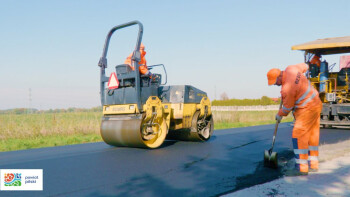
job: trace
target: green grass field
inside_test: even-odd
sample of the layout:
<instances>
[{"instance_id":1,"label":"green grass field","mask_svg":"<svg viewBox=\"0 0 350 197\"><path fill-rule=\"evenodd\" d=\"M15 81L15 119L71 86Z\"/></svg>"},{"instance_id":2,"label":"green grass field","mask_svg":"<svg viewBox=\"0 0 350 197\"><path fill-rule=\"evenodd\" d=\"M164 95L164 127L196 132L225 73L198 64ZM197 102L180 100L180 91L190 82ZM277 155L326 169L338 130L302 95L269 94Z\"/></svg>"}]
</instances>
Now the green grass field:
<instances>
[{"instance_id":1,"label":"green grass field","mask_svg":"<svg viewBox=\"0 0 350 197\"><path fill-rule=\"evenodd\" d=\"M235 128L242 127L254 126L259 125L274 124L276 123L275 118L277 111L248 111L226 112L222 112L214 111L213 113L214 121L214 125L215 129ZM282 122L290 122L294 120L292 116L290 115L282 119Z\"/></svg>"},{"instance_id":2,"label":"green grass field","mask_svg":"<svg viewBox=\"0 0 350 197\"><path fill-rule=\"evenodd\" d=\"M102 112L71 112L67 113L53 113L31 114L0 114L0 151L6 151L53 146L58 146L72 144L101 141L102 140L99 133L99 129L101 116Z\"/></svg>"},{"instance_id":3,"label":"green grass field","mask_svg":"<svg viewBox=\"0 0 350 197\"><path fill-rule=\"evenodd\" d=\"M63 112L61 113L24 114L0 114L0 151L8 151L26 149L45 147L58 146L102 141L99 133L100 121L102 114L101 112ZM263 112L213 112L215 129L220 129L242 127L275 123L274 118L277 111L267 111ZM292 117L288 116L284 121L293 121Z\"/></svg>"}]
</instances>

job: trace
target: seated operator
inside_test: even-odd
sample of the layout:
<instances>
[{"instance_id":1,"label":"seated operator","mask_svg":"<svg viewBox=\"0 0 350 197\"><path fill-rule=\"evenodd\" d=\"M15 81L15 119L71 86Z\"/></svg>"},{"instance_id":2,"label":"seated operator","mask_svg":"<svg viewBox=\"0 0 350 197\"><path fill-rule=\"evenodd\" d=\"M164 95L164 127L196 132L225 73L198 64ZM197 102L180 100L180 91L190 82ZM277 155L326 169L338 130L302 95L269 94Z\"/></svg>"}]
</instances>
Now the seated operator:
<instances>
[{"instance_id":1,"label":"seated operator","mask_svg":"<svg viewBox=\"0 0 350 197\"><path fill-rule=\"evenodd\" d=\"M139 71L141 75L151 75L151 74L148 69L147 64L147 62L145 58L146 53L145 48L145 46L141 43L140 49L141 59L139 63L140 67L139 65ZM132 68L130 69L134 70L136 69L132 66L131 61L131 60L133 53L131 53L127 58L124 63L125 64L127 64Z\"/></svg>"},{"instance_id":2,"label":"seated operator","mask_svg":"<svg viewBox=\"0 0 350 197\"><path fill-rule=\"evenodd\" d=\"M311 58L310 64L316 64L319 68L321 63L320 57L321 59L321 55L315 54L312 59Z\"/></svg>"}]
</instances>

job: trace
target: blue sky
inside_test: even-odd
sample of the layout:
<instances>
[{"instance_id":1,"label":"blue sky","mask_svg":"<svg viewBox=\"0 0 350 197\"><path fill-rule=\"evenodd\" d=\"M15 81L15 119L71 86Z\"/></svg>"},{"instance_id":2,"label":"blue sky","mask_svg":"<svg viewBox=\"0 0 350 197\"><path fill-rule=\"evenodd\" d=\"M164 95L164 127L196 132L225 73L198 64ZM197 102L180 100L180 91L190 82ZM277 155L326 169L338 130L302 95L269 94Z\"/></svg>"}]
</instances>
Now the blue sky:
<instances>
[{"instance_id":1,"label":"blue sky","mask_svg":"<svg viewBox=\"0 0 350 197\"><path fill-rule=\"evenodd\" d=\"M99 94L99 68L97 64L102 52L105 37L110 28L116 25L134 20L140 20L144 26L143 42L147 52L146 58L149 65L163 63L167 68L169 85L190 84L207 92L212 100L220 97L221 93L226 92L230 98L259 98L264 95L275 97L279 96L279 88L267 86L266 73L269 69L275 67L283 69L288 65L303 62L303 52L291 51L291 46L320 38L344 36L350 36L350 2L345 0L341 1L270 1L196 1L79 1L33 1L1 1L0 14L0 96L0 109L5 109L30 106L38 109L81 107L92 107L100 105ZM108 72L112 72L115 66L123 62L135 45L137 29L131 28L119 32L112 38L108 58ZM31 88L32 103L29 102L29 88Z\"/></svg>"}]
</instances>

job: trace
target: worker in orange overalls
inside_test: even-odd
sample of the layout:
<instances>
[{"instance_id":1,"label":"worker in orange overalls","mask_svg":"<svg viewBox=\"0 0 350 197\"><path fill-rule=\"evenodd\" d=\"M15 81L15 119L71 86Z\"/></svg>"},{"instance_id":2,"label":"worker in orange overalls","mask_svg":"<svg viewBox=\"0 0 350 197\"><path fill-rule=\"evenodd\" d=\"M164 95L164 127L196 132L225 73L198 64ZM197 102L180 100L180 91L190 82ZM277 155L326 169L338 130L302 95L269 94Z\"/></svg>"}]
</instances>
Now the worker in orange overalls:
<instances>
[{"instance_id":1,"label":"worker in orange overalls","mask_svg":"<svg viewBox=\"0 0 350 197\"><path fill-rule=\"evenodd\" d=\"M268 81L268 85L273 85L282 86L281 91L281 95L283 104L282 107L276 115L276 119L279 123L283 116L287 116L290 111L294 110L295 122L292 135L293 146L296 164L296 168L285 173L288 176L293 176L306 175L310 172L318 171L318 150L320 126L320 115L322 108L322 103L319 97L317 90L313 88L309 81L304 74L308 69L308 65L304 63L289 66L283 71L275 68L268 71L267 75Z\"/></svg>"},{"instance_id":2,"label":"worker in orange overalls","mask_svg":"<svg viewBox=\"0 0 350 197\"><path fill-rule=\"evenodd\" d=\"M139 71L141 75L149 75L150 73L147 66L147 62L145 58L146 53L145 48L145 46L141 43L140 47L141 59L139 63L140 67L139 65ZM124 64L128 64L131 68L132 70L136 69L132 66L131 61L131 60L133 53L131 53L127 58L124 63Z\"/></svg>"}]
</instances>

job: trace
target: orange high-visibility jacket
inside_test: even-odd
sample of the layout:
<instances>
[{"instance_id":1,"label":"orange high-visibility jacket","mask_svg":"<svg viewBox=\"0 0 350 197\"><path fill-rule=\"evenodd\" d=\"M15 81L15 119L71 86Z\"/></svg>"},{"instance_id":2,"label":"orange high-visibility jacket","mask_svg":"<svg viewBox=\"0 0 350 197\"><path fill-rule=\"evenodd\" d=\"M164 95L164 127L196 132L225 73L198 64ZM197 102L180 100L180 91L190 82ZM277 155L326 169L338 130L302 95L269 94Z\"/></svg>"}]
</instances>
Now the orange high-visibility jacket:
<instances>
[{"instance_id":1,"label":"orange high-visibility jacket","mask_svg":"<svg viewBox=\"0 0 350 197\"><path fill-rule=\"evenodd\" d=\"M315 105L319 103L320 99L317 90L313 88L311 84L304 74L308 69L308 65L304 63L300 63L302 64L292 65L288 66L283 72L281 93L283 104L281 109L279 110L278 115L283 116L287 116L290 111L294 109L295 110L307 108Z\"/></svg>"},{"instance_id":2,"label":"orange high-visibility jacket","mask_svg":"<svg viewBox=\"0 0 350 197\"><path fill-rule=\"evenodd\" d=\"M147 62L145 58L146 52L147 51L141 50L140 51L141 55L141 59L139 63L140 67L139 65L139 70L140 74L144 75L148 73L148 71ZM125 64L129 64L132 69L133 71L134 69L134 68L131 64L131 60L133 53L131 53L127 58L124 63Z\"/></svg>"}]
</instances>

